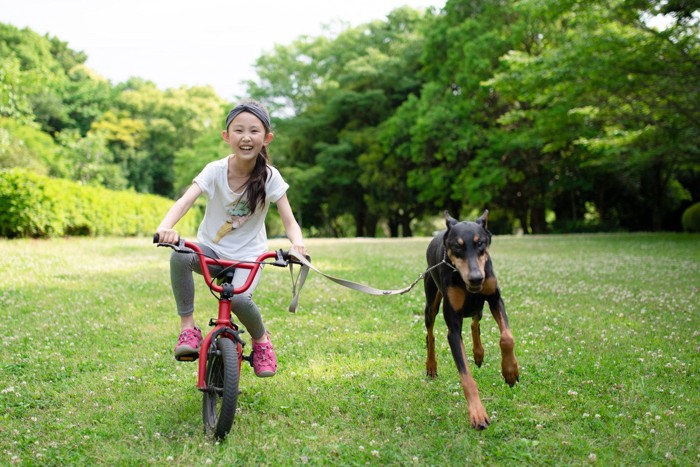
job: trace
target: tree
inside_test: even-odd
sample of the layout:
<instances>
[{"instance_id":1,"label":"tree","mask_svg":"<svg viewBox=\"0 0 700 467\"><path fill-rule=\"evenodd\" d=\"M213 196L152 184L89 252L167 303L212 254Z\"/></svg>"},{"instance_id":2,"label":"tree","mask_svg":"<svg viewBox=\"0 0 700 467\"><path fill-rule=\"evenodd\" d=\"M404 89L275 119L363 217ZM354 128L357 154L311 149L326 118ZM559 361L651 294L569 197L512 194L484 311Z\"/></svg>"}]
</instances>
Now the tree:
<instances>
[{"instance_id":1,"label":"tree","mask_svg":"<svg viewBox=\"0 0 700 467\"><path fill-rule=\"evenodd\" d=\"M52 175L59 172L61 161L57 160L58 147L52 138L31 124L23 124L20 119L0 118L0 168L7 168L20 167L27 168L41 175Z\"/></svg>"},{"instance_id":2,"label":"tree","mask_svg":"<svg viewBox=\"0 0 700 467\"><path fill-rule=\"evenodd\" d=\"M175 194L174 156L180 149L192 147L204 134L210 135L213 127L220 128L226 113L225 102L217 96L211 87L185 87L161 91L152 83L136 78L115 86L84 65L87 55L71 50L65 42L48 36L43 37L28 29L22 30L0 23L0 118L3 122L0 137L0 160L3 165L28 166L43 173L71 178L87 183L119 188L126 187L171 196ZM47 135L57 143L51 150L46 149L45 140L37 135Z\"/></svg>"},{"instance_id":3,"label":"tree","mask_svg":"<svg viewBox=\"0 0 700 467\"><path fill-rule=\"evenodd\" d=\"M102 186L116 190L121 190L127 188L127 182L126 178L118 165L114 164L114 157L109 149L104 135L96 132L90 133L84 138L76 130L62 132L59 136L62 156L65 161L71 161L67 165L69 172L62 175L66 178L78 181L88 185Z\"/></svg>"},{"instance_id":4,"label":"tree","mask_svg":"<svg viewBox=\"0 0 700 467\"><path fill-rule=\"evenodd\" d=\"M679 20L663 31L650 28L644 20L645 16L661 10L665 2L635 2L645 10L630 9L631 1L576 3L562 10L555 4L543 5L533 1L529 7L543 17L554 18L555 29L541 25L539 30L546 43L532 53L525 51L512 52L504 57L504 68L490 83L511 108L501 118L498 138L509 138L521 150L528 147L543 155L554 155L553 183L539 187L546 196L545 203L555 208L565 205L556 203L557 196L576 198L572 205L580 206L587 200L593 201L604 223L635 229L662 229L665 214L678 209L681 200L688 195L678 181L681 173L688 171L698 172L700 90L696 82L685 79L698 73L698 46L697 21ZM567 191L558 181L570 181L572 177L556 178L563 174L574 174L585 181ZM582 209L573 208L570 217L582 214ZM569 217L560 208L556 217Z\"/></svg>"},{"instance_id":5,"label":"tree","mask_svg":"<svg viewBox=\"0 0 700 467\"><path fill-rule=\"evenodd\" d=\"M482 207L499 199L497 192L469 188L472 178L469 169L478 168L477 181L484 177L501 185L503 173L495 160L486 160L483 164L475 165L478 153L488 146L488 134L501 110L498 98L483 82L491 78L498 66L498 58L518 46L518 36L512 33L511 27L516 17L512 2L497 0L477 2L462 0L447 1L442 14L435 16L425 27L425 47L423 51L421 75L425 81L418 100L410 106L412 124L409 130L411 141L411 155L414 166L407 178L409 186L416 190L421 201L428 204L437 213L447 209L456 217L464 207Z\"/></svg>"},{"instance_id":6,"label":"tree","mask_svg":"<svg viewBox=\"0 0 700 467\"><path fill-rule=\"evenodd\" d=\"M219 98L211 87L183 87L161 91L153 83L137 79L132 79L118 87L117 108L126 116L134 120L139 120L143 126L143 136L136 150L148 154L147 165L141 169L147 170L147 178L151 181L147 191L166 196L176 196L178 187L175 187L175 154L184 148L192 147L202 134L212 135L212 128L221 128L226 114L225 102Z\"/></svg>"},{"instance_id":7,"label":"tree","mask_svg":"<svg viewBox=\"0 0 700 467\"><path fill-rule=\"evenodd\" d=\"M21 123L29 123L33 121L34 116L32 107L28 96L25 91L35 86L35 75L21 72L21 65L19 59L14 56L4 56L0 58L0 117L4 117L11 118Z\"/></svg>"},{"instance_id":8,"label":"tree","mask_svg":"<svg viewBox=\"0 0 700 467\"><path fill-rule=\"evenodd\" d=\"M306 225L325 226L330 232L343 230L335 222L349 213L353 217L355 235L375 236L378 217L399 215L390 211L389 205L373 198L389 192L388 180L373 174L381 168L382 148L377 139L377 129L408 96L420 88L417 55L421 48L418 27L423 20L423 15L411 9L397 9L389 15L386 22L377 21L354 28L347 28L333 38L302 38L287 47L278 46L273 53L261 57L255 65L261 81L249 84L249 92L279 112L293 115L276 121L281 137L274 143L284 162L314 170L316 176L305 192L309 193L303 204Z\"/></svg>"}]
</instances>

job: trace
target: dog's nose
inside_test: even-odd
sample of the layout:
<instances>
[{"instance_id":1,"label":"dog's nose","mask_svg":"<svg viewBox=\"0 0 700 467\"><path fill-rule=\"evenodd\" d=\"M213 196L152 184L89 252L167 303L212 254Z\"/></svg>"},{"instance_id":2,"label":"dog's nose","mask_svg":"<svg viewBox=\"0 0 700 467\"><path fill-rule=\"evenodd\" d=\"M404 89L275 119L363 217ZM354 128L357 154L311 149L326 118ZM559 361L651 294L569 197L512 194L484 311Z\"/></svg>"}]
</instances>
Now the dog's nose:
<instances>
[{"instance_id":1,"label":"dog's nose","mask_svg":"<svg viewBox=\"0 0 700 467\"><path fill-rule=\"evenodd\" d=\"M468 278L470 285L477 286L481 285L484 279L483 275L479 272L475 272L470 272L468 276Z\"/></svg>"}]
</instances>

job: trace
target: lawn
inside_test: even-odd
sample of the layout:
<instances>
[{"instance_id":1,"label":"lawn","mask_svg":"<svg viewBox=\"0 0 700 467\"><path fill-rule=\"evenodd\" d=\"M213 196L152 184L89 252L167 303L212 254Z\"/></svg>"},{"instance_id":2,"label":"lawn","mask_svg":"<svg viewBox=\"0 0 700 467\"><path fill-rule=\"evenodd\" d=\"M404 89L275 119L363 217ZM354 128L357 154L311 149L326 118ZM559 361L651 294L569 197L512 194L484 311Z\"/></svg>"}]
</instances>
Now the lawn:
<instances>
[{"instance_id":1,"label":"lawn","mask_svg":"<svg viewBox=\"0 0 700 467\"><path fill-rule=\"evenodd\" d=\"M563 235L557 236L495 237L491 250L512 327L521 370L520 383L511 389L501 378L497 326L488 312L481 323L486 362L480 369L469 361L492 425L484 432L472 429L441 319L435 327L439 377L430 381L425 375L425 339L422 286L402 296L374 297L345 289L311 272L295 315L286 312L291 293L289 271L267 267L256 295L276 347L280 368L275 378L257 379L249 367L243 367L238 411L231 436L219 444L202 435L201 394L196 389L196 364L176 362L171 356L179 328L169 286L169 250L153 247L148 239L0 240L0 464L47 465L329 465L700 465L700 236L675 234ZM314 264L326 273L382 288L402 288L425 269L424 253L428 238L393 240L308 240ZM202 326L215 314L216 302L199 281L196 317Z\"/></svg>"}]
</instances>

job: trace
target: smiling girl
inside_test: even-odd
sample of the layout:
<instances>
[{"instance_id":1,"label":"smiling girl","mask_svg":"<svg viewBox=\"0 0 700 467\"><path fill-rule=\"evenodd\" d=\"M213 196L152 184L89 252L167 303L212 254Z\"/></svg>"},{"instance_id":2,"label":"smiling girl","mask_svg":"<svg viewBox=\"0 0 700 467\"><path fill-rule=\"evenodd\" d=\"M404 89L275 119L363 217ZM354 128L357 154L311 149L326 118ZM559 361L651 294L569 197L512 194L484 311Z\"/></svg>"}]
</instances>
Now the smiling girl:
<instances>
[{"instance_id":1,"label":"smiling girl","mask_svg":"<svg viewBox=\"0 0 700 467\"><path fill-rule=\"evenodd\" d=\"M230 260L253 260L268 249L265 220L270 204L275 202L293 250L306 255L301 229L296 220L286 195L289 186L270 162L267 149L273 138L269 114L262 104L255 101L244 101L229 111L222 137L232 151L226 158L209 163L195 178L183 196L175 202L157 229L161 243L174 243L180 238L174 227L202 193L207 197L206 211L198 230L197 242L204 252L212 257ZM194 320L194 288L193 271L201 274L200 265L196 255L173 252L170 263L172 288L181 322L181 332L175 350L175 358L197 354L202 340L202 335ZM246 294L236 295L232 300L232 310L253 338L253 366L258 377L274 376L277 369L277 360L259 309L252 299L252 294L260 281L261 268ZM244 284L251 270L237 268L233 280L234 288ZM212 274L219 272L216 267L210 266Z\"/></svg>"}]
</instances>

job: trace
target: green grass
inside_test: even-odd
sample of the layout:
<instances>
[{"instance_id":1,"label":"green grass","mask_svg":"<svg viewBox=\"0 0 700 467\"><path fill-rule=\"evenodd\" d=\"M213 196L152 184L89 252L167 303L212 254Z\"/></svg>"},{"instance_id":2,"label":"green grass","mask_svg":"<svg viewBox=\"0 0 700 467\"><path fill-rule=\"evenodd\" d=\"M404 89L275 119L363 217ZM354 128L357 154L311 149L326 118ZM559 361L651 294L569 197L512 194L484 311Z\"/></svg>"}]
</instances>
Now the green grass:
<instances>
[{"instance_id":1,"label":"green grass","mask_svg":"<svg viewBox=\"0 0 700 467\"><path fill-rule=\"evenodd\" d=\"M196 389L196 365L176 362L171 355L179 327L169 288L168 250L154 248L148 239L77 239L0 241L0 465L88 465L286 465L290 464L393 465L700 465L700 368L700 236L664 234L496 237L491 250L515 338L521 373L520 383L511 389L501 378L497 327L487 312L481 329L486 355L482 369L470 364L492 423L483 433L469 428L467 409L447 344L442 319L436 327L439 377L432 381L426 379L422 286L403 296L373 297L349 291L311 272L296 315L285 311L291 294L288 271L267 267L256 296L277 349L281 369L273 379L256 379L250 367L243 368L238 412L231 436L219 444L202 435L200 394ZM312 240L307 243L316 266L327 273L383 288L402 288L424 270L425 239L399 240ZM199 281L196 316L202 325L214 314L216 303Z\"/></svg>"}]
</instances>

